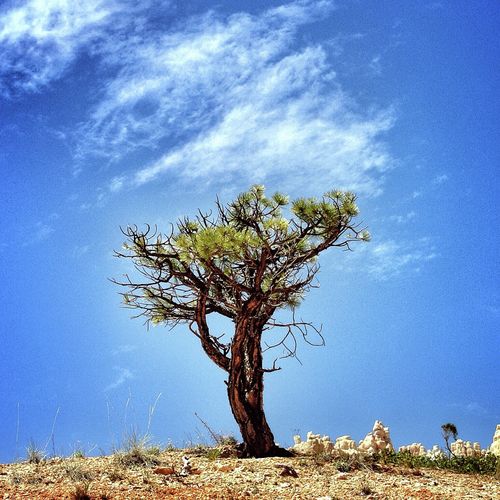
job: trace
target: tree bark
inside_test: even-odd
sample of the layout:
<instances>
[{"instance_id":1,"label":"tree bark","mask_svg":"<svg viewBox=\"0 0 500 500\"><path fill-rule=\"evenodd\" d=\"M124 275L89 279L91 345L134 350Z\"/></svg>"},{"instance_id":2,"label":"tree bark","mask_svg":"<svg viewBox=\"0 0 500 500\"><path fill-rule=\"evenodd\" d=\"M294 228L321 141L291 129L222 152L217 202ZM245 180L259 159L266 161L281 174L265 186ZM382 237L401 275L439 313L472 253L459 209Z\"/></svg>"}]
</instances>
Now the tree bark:
<instances>
[{"instance_id":1,"label":"tree bark","mask_svg":"<svg viewBox=\"0 0 500 500\"><path fill-rule=\"evenodd\" d=\"M233 415L239 426L243 438L242 457L288 456L289 452L276 446L273 434L267 422L263 407L263 391L264 387L263 380L261 338L263 325L259 324L253 317L243 317L236 323L236 327L231 348L231 360L229 369L228 390L228 396Z\"/></svg>"}]
</instances>

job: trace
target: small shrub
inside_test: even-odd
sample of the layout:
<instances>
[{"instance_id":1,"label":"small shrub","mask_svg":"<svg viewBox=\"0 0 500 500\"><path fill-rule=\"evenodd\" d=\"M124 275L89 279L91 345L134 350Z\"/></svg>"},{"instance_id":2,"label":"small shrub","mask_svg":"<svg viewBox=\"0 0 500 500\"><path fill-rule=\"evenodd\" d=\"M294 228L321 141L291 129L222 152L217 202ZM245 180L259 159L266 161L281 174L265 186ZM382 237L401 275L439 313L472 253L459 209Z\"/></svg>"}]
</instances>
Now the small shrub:
<instances>
[{"instance_id":1,"label":"small shrub","mask_svg":"<svg viewBox=\"0 0 500 500\"><path fill-rule=\"evenodd\" d=\"M216 444L219 446L236 446L237 444L237 439L232 435L219 435Z\"/></svg>"},{"instance_id":2,"label":"small shrub","mask_svg":"<svg viewBox=\"0 0 500 500\"><path fill-rule=\"evenodd\" d=\"M217 459L221 457L221 450L217 448L210 448L206 453L206 458L211 461L217 460Z\"/></svg>"},{"instance_id":3,"label":"small shrub","mask_svg":"<svg viewBox=\"0 0 500 500\"><path fill-rule=\"evenodd\" d=\"M74 451L72 455L73 458L77 458L80 459L85 458L85 452L83 450L79 449L78 449Z\"/></svg>"},{"instance_id":4,"label":"small shrub","mask_svg":"<svg viewBox=\"0 0 500 500\"><path fill-rule=\"evenodd\" d=\"M165 449L166 452L170 452L178 450L177 449L174 444L170 441L169 441L166 446Z\"/></svg>"},{"instance_id":5,"label":"small shrub","mask_svg":"<svg viewBox=\"0 0 500 500\"><path fill-rule=\"evenodd\" d=\"M346 460L337 460L335 464L337 471L342 472L350 472L352 469L352 465L350 461Z\"/></svg>"},{"instance_id":6,"label":"small shrub","mask_svg":"<svg viewBox=\"0 0 500 500\"><path fill-rule=\"evenodd\" d=\"M85 483L89 482L94 479L94 474L78 465L74 464L66 464L63 469L64 474L70 479L75 482L81 482Z\"/></svg>"},{"instance_id":7,"label":"small shrub","mask_svg":"<svg viewBox=\"0 0 500 500\"><path fill-rule=\"evenodd\" d=\"M37 446L34 441L30 441L30 442L26 450L27 454L27 459L28 463L33 464L38 464L42 463L45 459L46 455L43 450L38 447Z\"/></svg>"},{"instance_id":8,"label":"small shrub","mask_svg":"<svg viewBox=\"0 0 500 500\"><path fill-rule=\"evenodd\" d=\"M497 465L500 459L494 455L490 453L483 456L475 457L441 456L443 457L433 458L426 456L416 456L407 451L387 453L382 458L378 457L383 463L387 463L412 469L423 468L427 468L449 470L462 473L489 474L495 474Z\"/></svg>"},{"instance_id":9,"label":"small shrub","mask_svg":"<svg viewBox=\"0 0 500 500\"><path fill-rule=\"evenodd\" d=\"M321 452L313 455L313 460L315 465L320 466L322 466L333 461L334 457L331 453L327 452Z\"/></svg>"},{"instance_id":10,"label":"small shrub","mask_svg":"<svg viewBox=\"0 0 500 500\"><path fill-rule=\"evenodd\" d=\"M361 484L360 485L360 493L363 495L367 496L373 494L374 492L370 485L366 480L362 480Z\"/></svg>"},{"instance_id":11,"label":"small shrub","mask_svg":"<svg viewBox=\"0 0 500 500\"><path fill-rule=\"evenodd\" d=\"M122 450L118 451L115 456L120 465L127 467L130 466L150 466L157 465L161 462L160 457L161 450L158 446L149 446L149 436L138 437L134 431L126 440Z\"/></svg>"},{"instance_id":12,"label":"small shrub","mask_svg":"<svg viewBox=\"0 0 500 500\"><path fill-rule=\"evenodd\" d=\"M72 500L91 500L91 497L89 493L90 487L90 483L86 482L82 484L79 484L76 486L74 491L71 496Z\"/></svg>"}]
</instances>

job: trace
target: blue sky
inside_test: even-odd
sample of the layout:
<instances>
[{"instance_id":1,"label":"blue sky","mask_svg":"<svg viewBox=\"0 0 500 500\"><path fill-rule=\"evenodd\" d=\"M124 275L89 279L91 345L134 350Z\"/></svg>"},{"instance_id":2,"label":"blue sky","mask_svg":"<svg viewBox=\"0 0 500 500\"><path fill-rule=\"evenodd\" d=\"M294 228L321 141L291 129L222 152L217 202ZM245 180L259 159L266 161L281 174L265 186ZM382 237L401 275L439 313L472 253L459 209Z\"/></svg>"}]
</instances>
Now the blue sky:
<instances>
[{"instance_id":1,"label":"blue sky","mask_svg":"<svg viewBox=\"0 0 500 500\"><path fill-rule=\"evenodd\" d=\"M204 433L195 411L219 432L237 433L226 398L223 373L205 357L186 327L147 329L121 306L116 287L107 280L127 272L128 266L111 255L123 242L119 226L149 223L166 230L177 218L211 206L217 194L227 201L256 182L292 195L319 195L332 188L352 189L358 194L362 221L372 232L372 241L347 254L334 249L321 256L320 287L309 294L299 311L303 318L323 325L326 348L299 347L302 365L291 359L266 379L265 408L278 443L289 446L296 431L363 438L378 418L390 427L395 446L416 442L440 443L440 424L450 421L457 425L460 437L489 445L500 417L498 248L499 84L499 10L497 1L398 2L394 1L195 1L27 0L0 4L0 267L1 271L0 462L22 455L30 438L43 448L53 433L56 453L71 453L74 448L110 451L134 425L141 433L147 431L149 409L157 401L149 429L156 441L180 445Z\"/></svg>"}]
</instances>

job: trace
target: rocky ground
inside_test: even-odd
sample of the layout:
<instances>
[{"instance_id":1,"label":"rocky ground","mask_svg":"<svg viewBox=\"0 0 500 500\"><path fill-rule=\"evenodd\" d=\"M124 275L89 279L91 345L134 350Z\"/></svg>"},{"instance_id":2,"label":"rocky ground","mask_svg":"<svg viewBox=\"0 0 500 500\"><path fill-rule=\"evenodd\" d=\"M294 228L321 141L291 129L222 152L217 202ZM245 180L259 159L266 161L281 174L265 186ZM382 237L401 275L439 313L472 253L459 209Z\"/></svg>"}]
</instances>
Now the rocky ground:
<instances>
[{"instance_id":1,"label":"rocky ground","mask_svg":"<svg viewBox=\"0 0 500 500\"><path fill-rule=\"evenodd\" d=\"M0 465L0 499L161 499L165 498L180 499L309 499L326 500L363 498L384 499L500 499L500 481L492 476L463 474L431 469L406 469L401 467L378 465L349 472L339 472L338 463L314 457L273 458L257 459L220 458L219 452L184 450L161 452L155 459L156 464L142 465L127 463L121 455L93 458L56 458L38 463L21 463ZM191 469L188 474L181 474L183 466L182 455L188 455Z\"/></svg>"}]
</instances>

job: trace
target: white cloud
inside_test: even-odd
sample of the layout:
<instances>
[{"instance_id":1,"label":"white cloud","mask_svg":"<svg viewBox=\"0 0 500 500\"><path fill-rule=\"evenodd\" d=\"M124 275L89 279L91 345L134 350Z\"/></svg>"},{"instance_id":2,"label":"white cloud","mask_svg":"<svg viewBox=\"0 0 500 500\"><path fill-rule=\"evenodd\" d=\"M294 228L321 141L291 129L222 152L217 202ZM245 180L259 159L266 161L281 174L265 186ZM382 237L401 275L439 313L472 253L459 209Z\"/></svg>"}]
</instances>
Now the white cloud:
<instances>
[{"instance_id":1,"label":"white cloud","mask_svg":"<svg viewBox=\"0 0 500 500\"><path fill-rule=\"evenodd\" d=\"M389 220L397 222L399 224L407 223L415 218L416 214L414 211L411 211L406 214L402 215L393 215L389 217Z\"/></svg>"},{"instance_id":2,"label":"white cloud","mask_svg":"<svg viewBox=\"0 0 500 500\"><path fill-rule=\"evenodd\" d=\"M23 244L23 246L27 246L36 244L48 239L55 231L53 227L41 221L38 221Z\"/></svg>"},{"instance_id":3,"label":"white cloud","mask_svg":"<svg viewBox=\"0 0 500 500\"><path fill-rule=\"evenodd\" d=\"M99 32L97 29L108 23L111 15L122 8L118 2L103 0L74 1L70 0L28 0L8 9L0 9L0 93L6 96L14 94L21 90L31 92L37 91L53 80L59 78L77 55L82 47L95 39Z\"/></svg>"},{"instance_id":4,"label":"white cloud","mask_svg":"<svg viewBox=\"0 0 500 500\"><path fill-rule=\"evenodd\" d=\"M349 272L364 273L376 281L385 281L410 274L420 272L423 265L439 256L428 238L421 238L414 242L389 240L378 242L373 241L367 244L357 245L354 252L346 252L344 261L333 264L340 270Z\"/></svg>"},{"instance_id":5,"label":"white cloud","mask_svg":"<svg viewBox=\"0 0 500 500\"><path fill-rule=\"evenodd\" d=\"M133 373L129 369L125 368L118 367L114 367L114 370L117 371L117 375L114 381L105 387L104 391L106 392L117 388L125 383L126 381L134 378Z\"/></svg>"},{"instance_id":6,"label":"white cloud","mask_svg":"<svg viewBox=\"0 0 500 500\"><path fill-rule=\"evenodd\" d=\"M440 174L442 175L437 175L437 176L433 178L432 183L435 185L440 185L448 181L449 179L448 175L444 174Z\"/></svg>"},{"instance_id":7,"label":"white cloud","mask_svg":"<svg viewBox=\"0 0 500 500\"><path fill-rule=\"evenodd\" d=\"M121 175L111 181L109 189L116 192L126 185L139 186L156 180L167 173L180 176L188 181L217 179L221 183L238 178L246 183L280 177L282 184L299 185L307 178L311 184L349 188L376 195L380 189L379 175L390 166L391 159L378 137L393 125L393 112L359 112L356 104L340 88L323 46L294 48L298 27L331 10L331 2L298 1L267 11L258 16L238 14L223 18L212 13L192 19L180 29L163 34L154 34L144 43L135 43L121 55L123 66L117 77L107 84L105 98L94 108L91 119L80 128L79 155L98 154L115 161L141 147L160 152L156 159L136 171Z\"/></svg>"},{"instance_id":8,"label":"white cloud","mask_svg":"<svg viewBox=\"0 0 500 500\"><path fill-rule=\"evenodd\" d=\"M368 273L373 277L380 280L387 280L409 270L419 272L422 264L431 260L438 256L433 247L429 245L427 239L421 239L418 243L406 244L397 242L390 240L374 245L370 252L370 260L368 264Z\"/></svg>"}]
</instances>

